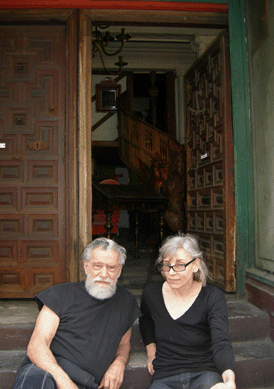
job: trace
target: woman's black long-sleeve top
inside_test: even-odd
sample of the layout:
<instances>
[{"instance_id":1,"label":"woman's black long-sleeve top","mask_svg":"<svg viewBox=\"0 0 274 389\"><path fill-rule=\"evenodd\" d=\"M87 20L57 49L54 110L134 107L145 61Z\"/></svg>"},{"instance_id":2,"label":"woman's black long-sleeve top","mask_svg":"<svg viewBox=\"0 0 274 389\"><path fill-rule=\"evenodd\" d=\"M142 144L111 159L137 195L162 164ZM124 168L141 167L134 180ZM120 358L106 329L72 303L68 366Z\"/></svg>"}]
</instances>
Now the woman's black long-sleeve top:
<instances>
[{"instance_id":1,"label":"woman's black long-sleeve top","mask_svg":"<svg viewBox=\"0 0 274 389\"><path fill-rule=\"evenodd\" d=\"M163 282L148 284L144 290L141 303L141 309L143 316L139 319L142 338L145 345L152 343L156 343L157 350L153 365L155 372L153 376L153 380L187 372L212 371L217 371L221 374L228 369L235 371L235 364L233 352L229 334L226 302L224 294L221 290L214 286L210 285L203 287L193 304L182 316L175 320L170 315L165 306L162 291Z\"/></svg>"}]
</instances>

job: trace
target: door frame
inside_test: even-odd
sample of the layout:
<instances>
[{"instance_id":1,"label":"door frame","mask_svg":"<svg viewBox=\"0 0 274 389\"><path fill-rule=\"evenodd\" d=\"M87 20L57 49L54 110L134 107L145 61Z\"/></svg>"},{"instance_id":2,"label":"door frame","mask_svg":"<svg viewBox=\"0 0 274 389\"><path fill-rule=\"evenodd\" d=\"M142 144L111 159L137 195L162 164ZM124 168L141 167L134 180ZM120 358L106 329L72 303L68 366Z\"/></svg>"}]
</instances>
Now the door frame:
<instances>
[{"instance_id":1,"label":"door frame","mask_svg":"<svg viewBox=\"0 0 274 389\"><path fill-rule=\"evenodd\" d=\"M98 14L101 22L102 10L112 15L112 20L121 21L121 17L126 21L137 22L141 12L143 16L151 10L159 9L158 13L151 11L149 15L151 22L159 23L159 15L169 23L176 23L184 11L202 11L209 10L213 12L222 6L227 9L230 38L230 51L233 123L234 133L234 163L236 216L235 224L236 228L236 282L237 294L241 296L245 293L245 269L254 266L254 218L252 153L250 111L248 65L246 35L245 8L245 0L196 0L188 1L180 0L171 2L167 1L103 1L71 0L69 6L67 0L48 1L46 6L39 0L26 1L25 7L30 9L22 10L22 0L4 0L0 7L7 10L13 8L13 12L0 11L0 19L6 23L20 14L18 21L24 15L26 20L50 20L56 18L66 23L69 32L67 46L72 51L74 63L68 66L68 80L71 76L74 83L72 92L70 82L68 86L70 100L67 107L72 109L67 118L69 124L67 128L72 132L69 136L74 143L69 144L69 153L72 158L69 163L68 189L71 196L70 201L68 220L68 254L71 279L75 281L79 273L77 260L82 249L91 238L91 221L88 216L91 209L91 156L90 124L91 118L91 102L86 99L86 84L78 82L75 78L77 73L79 80L89 80L89 66L83 64L80 60L88 60L87 51L90 44L90 38L87 33L89 24ZM64 7L71 8L82 8L79 16L77 10L59 9ZM80 35L77 36L76 19L80 25ZM39 11L29 8L44 8L43 13L39 15ZM80 42L78 56L76 50L77 42ZM76 90L78 90L78 109L76 103ZM85 116L79 120L80 112ZM80 156L78 164L77 156ZM77 135L77 125L79 131Z\"/></svg>"},{"instance_id":2,"label":"door frame","mask_svg":"<svg viewBox=\"0 0 274 389\"><path fill-rule=\"evenodd\" d=\"M232 100L233 134L234 142L234 168L235 190L235 253L236 291L239 297L245 295L245 270L253 266L255 261L254 246L254 203L253 180L252 140L251 123L249 116L250 106L248 62L247 52L246 29L245 0L192 0L190 3L183 0L178 0L182 9L176 11L174 16L169 7L170 2L164 1L158 2L135 1L135 11L130 10L126 11L126 7L130 7L130 1L124 1L124 6L120 5L118 0L113 7L117 10L108 12L113 21L124 21L130 19L131 22L138 22L138 18L145 16L137 12L146 10L146 3L149 7L153 3L157 4L162 3L161 8L161 12L155 19L154 13L145 12L151 23L155 20L159 23L159 16L169 23L176 22L179 14L186 10L189 4L198 10L200 10L201 3L212 6L211 11L221 10L218 6L223 5L227 5L228 15L228 22L230 38L230 57ZM83 11L94 21L102 21L102 17L106 17L109 4L104 7L100 4L100 12L96 9ZM165 12L168 13L168 21L166 20ZM187 7L182 7L185 2ZM105 1L101 3L109 3Z\"/></svg>"}]
</instances>

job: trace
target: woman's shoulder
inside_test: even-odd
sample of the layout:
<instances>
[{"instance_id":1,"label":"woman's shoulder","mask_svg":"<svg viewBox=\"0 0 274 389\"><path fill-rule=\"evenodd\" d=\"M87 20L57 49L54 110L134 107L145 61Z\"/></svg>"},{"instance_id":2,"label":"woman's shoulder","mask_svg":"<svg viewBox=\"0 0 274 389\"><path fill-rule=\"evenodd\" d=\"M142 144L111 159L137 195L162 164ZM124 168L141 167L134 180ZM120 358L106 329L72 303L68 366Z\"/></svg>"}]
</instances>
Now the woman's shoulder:
<instances>
[{"instance_id":1,"label":"woman's shoulder","mask_svg":"<svg viewBox=\"0 0 274 389\"><path fill-rule=\"evenodd\" d=\"M224 292L221 289L214 285L208 283L201 289L203 289L206 295L213 295L220 296L224 296Z\"/></svg>"},{"instance_id":2,"label":"woman's shoulder","mask_svg":"<svg viewBox=\"0 0 274 389\"><path fill-rule=\"evenodd\" d=\"M225 295L223 291L221 289L214 285L208 284L202 288L203 292L203 296L206 301L211 304L213 304L216 302L225 302Z\"/></svg>"},{"instance_id":3,"label":"woman's shoulder","mask_svg":"<svg viewBox=\"0 0 274 389\"><path fill-rule=\"evenodd\" d=\"M224 295L224 291L222 290L218 287L214 285L207 283L205 287L208 293L212 293L222 295Z\"/></svg>"}]
</instances>

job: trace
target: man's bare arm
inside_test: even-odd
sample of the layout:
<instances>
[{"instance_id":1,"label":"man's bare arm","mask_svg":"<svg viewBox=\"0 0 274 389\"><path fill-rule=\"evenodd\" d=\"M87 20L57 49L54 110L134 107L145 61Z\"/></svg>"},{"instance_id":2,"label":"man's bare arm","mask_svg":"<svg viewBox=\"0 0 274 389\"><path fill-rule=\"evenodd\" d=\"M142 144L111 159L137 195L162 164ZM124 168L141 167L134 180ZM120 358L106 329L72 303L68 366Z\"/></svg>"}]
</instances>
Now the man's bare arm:
<instances>
[{"instance_id":1,"label":"man's bare arm","mask_svg":"<svg viewBox=\"0 0 274 389\"><path fill-rule=\"evenodd\" d=\"M118 346L115 358L113 362L105 373L103 378L99 386L99 389L119 389L123 381L125 367L127 363L129 356L130 349L131 327L124 335L121 340Z\"/></svg>"},{"instance_id":2,"label":"man's bare arm","mask_svg":"<svg viewBox=\"0 0 274 389\"><path fill-rule=\"evenodd\" d=\"M50 373L54 378L59 389L77 389L77 387L71 380L61 367L59 366L50 349L50 345L56 333L60 320L58 316L50 309L44 305L38 316L34 330L27 349L27 354L32 363Z\"/></svg>"}]
</instances>

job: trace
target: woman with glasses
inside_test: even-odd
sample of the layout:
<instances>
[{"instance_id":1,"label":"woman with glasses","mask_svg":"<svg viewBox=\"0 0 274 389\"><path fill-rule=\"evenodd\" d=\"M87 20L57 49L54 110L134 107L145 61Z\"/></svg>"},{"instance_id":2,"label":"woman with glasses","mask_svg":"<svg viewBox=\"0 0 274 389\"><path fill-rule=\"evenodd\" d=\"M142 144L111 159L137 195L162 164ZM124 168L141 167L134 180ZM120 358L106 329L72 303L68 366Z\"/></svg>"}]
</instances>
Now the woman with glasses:
<instances>
[{"instance_id":1,"label":"woman with glasses","mask_svg":"<svg viewBox=\"0 0 274 389\"><path fill-rule=\"evenodd\" d=\"M156 264L164 278L162 282L149 283L145 288L142 296L141 309L143 315L140 319L140 330L147 352L147 363L149 372L152 376L152 383L149 389L235 389L235 364L233 352L229 335L226 302L224 294L221 290L214 286L206 283L208 271L203 259L196 237L190 234L180 234L166 239L160 249Z\"/></svg>"}]
</instances>

